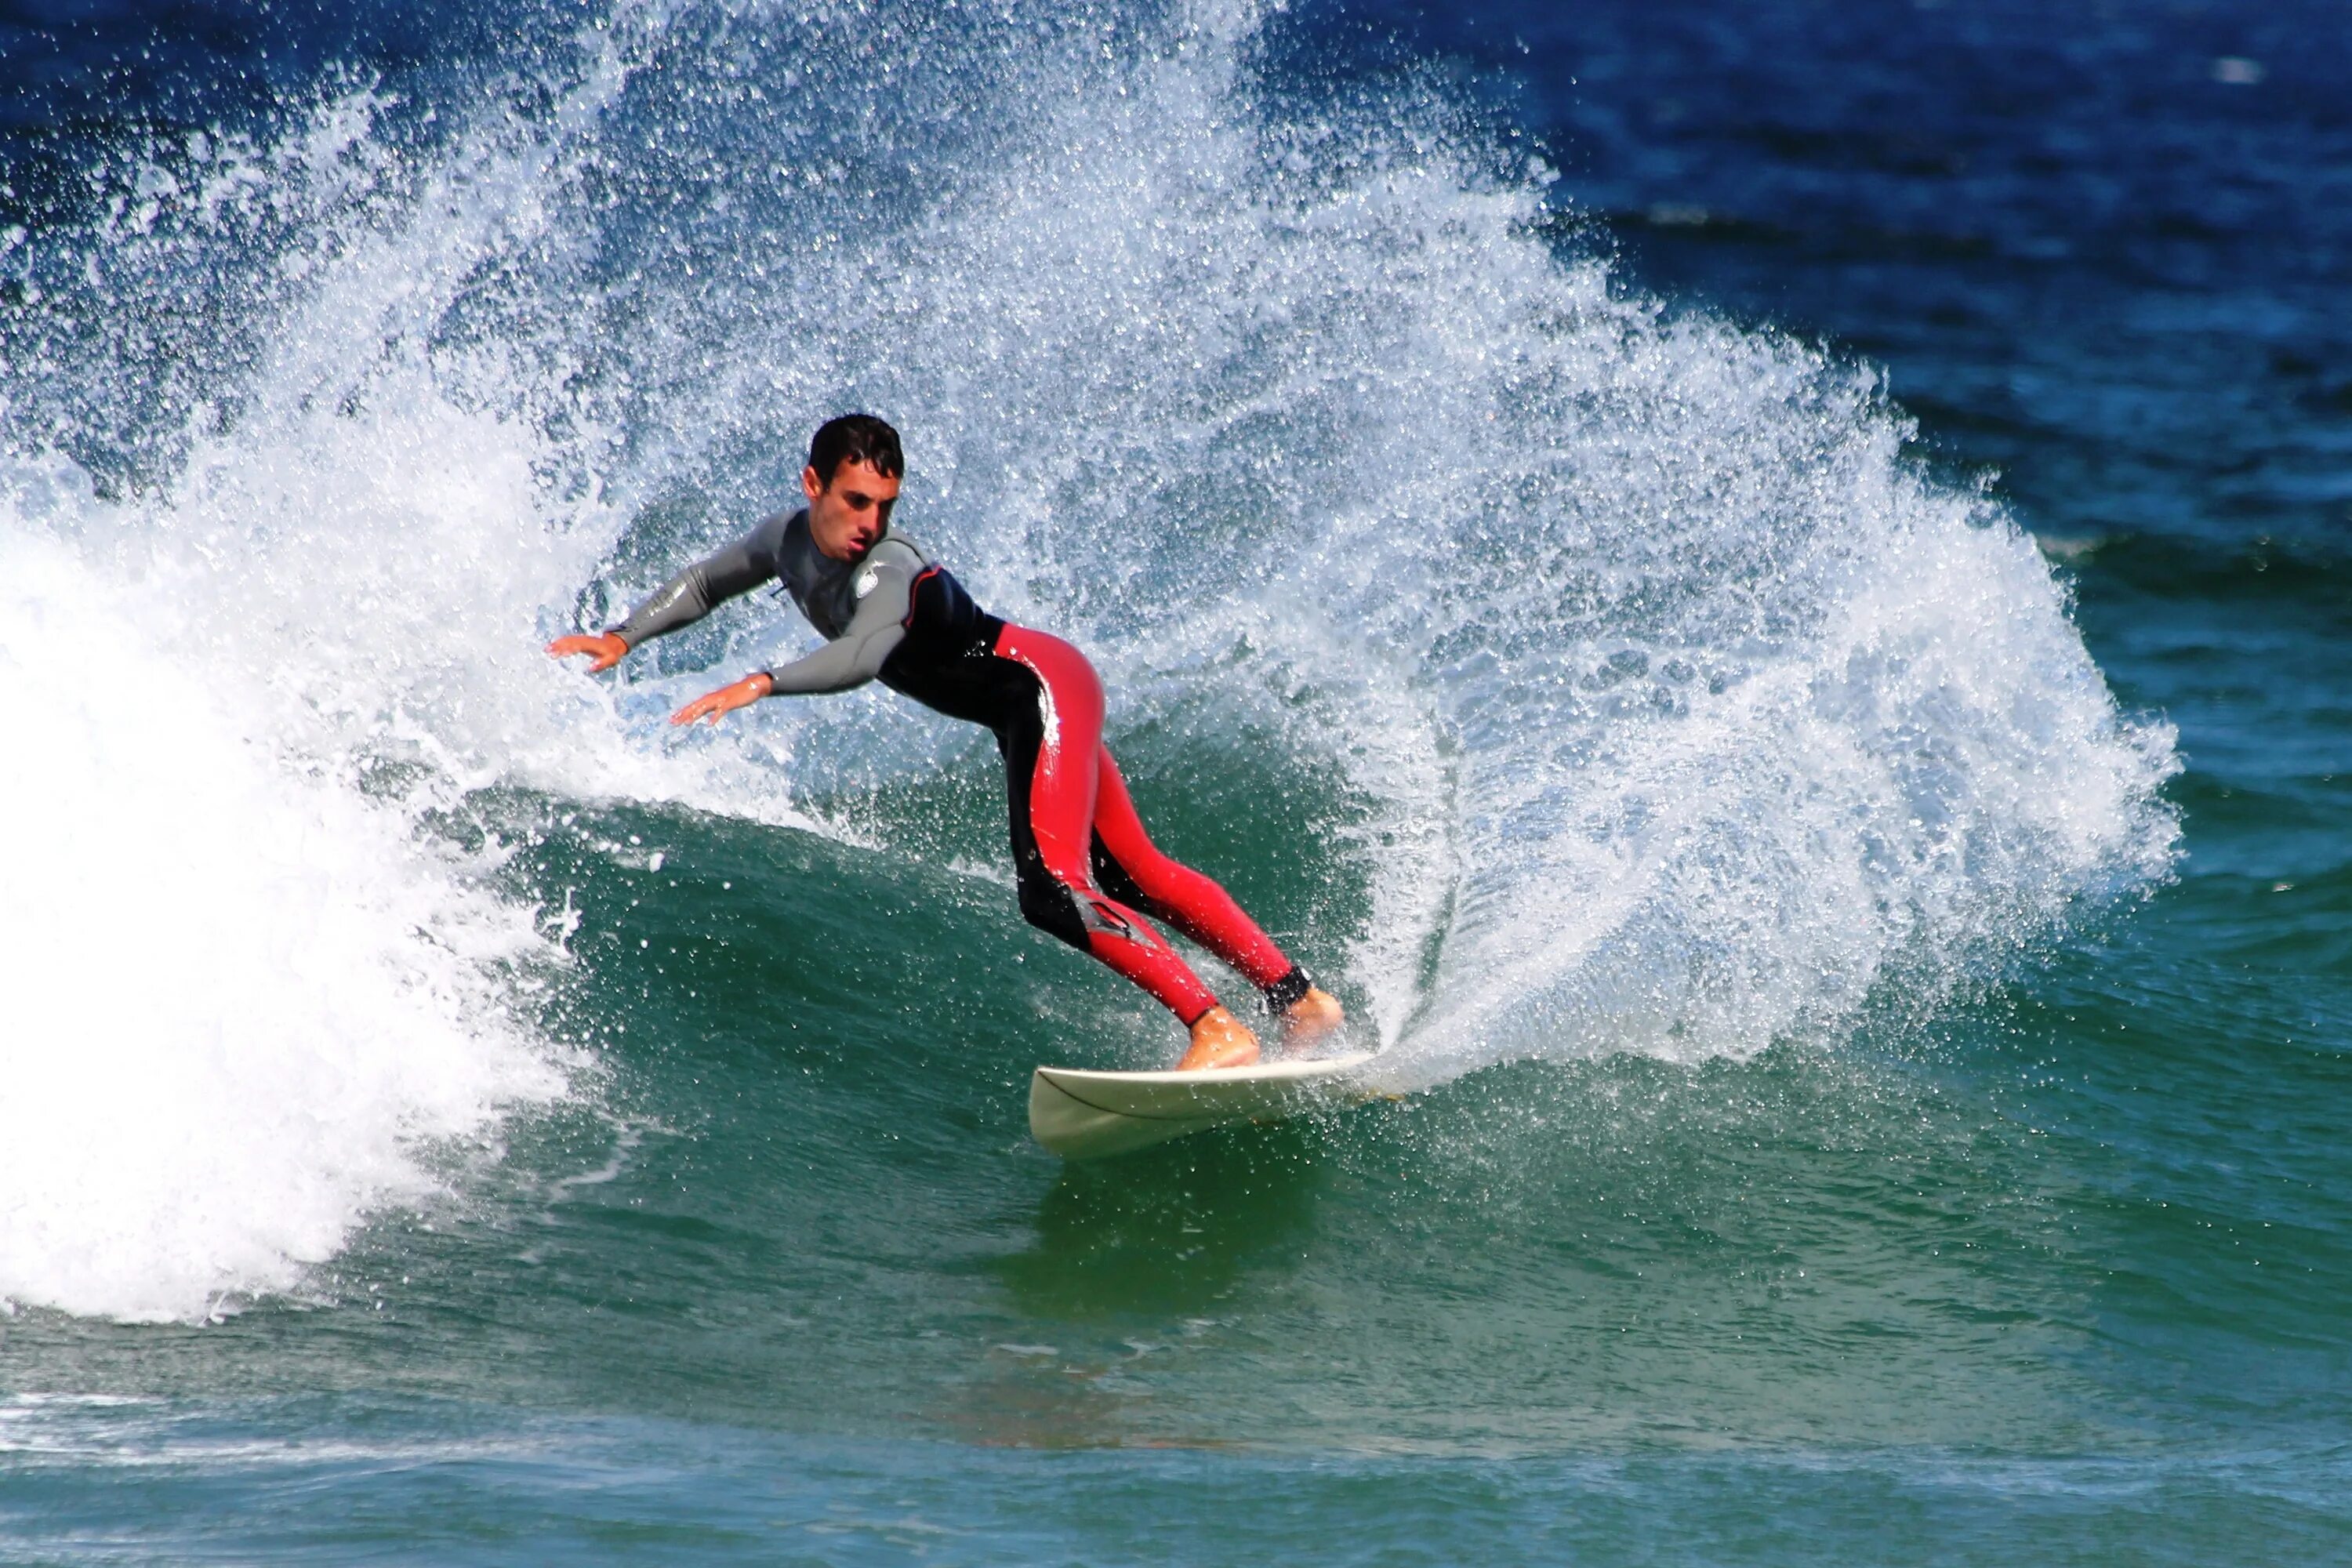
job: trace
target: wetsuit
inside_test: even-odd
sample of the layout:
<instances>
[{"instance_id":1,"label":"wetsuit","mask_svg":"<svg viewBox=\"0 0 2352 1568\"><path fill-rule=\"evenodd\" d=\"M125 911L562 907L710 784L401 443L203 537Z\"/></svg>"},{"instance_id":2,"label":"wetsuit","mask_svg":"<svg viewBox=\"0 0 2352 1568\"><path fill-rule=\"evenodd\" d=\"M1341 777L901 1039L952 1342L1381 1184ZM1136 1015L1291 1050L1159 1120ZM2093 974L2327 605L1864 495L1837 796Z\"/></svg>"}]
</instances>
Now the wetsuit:
<instances>
[{"instance_id":1,"label":"wetsuit","mask_svg":"<svg viewBox=\"0 0 2352 1568\"><path fill-rule=\"evenodd\" d=\"M631 647L697 621L723 601L780 578L826 646L769 672L774 695L841 691L875 679L940 712L992 729L1006 764L1020 906L1027 921L1104 962L1166 1004L1188 1026L1217 1004L1215 997L1139 910L1160 919L1234 966L1263 991L1276 1014L1304 996L1311 983L1216 882L1160 853L1147 836L1111 755L1101 741L1105 695L1097 674L1077 648L1053 636L1008 623L980 609L960 583L893 529L854 563L835 561L816 549L805 510L769 517L741 538L665 584L612 630Z\"/></svg>"}]
</instances>

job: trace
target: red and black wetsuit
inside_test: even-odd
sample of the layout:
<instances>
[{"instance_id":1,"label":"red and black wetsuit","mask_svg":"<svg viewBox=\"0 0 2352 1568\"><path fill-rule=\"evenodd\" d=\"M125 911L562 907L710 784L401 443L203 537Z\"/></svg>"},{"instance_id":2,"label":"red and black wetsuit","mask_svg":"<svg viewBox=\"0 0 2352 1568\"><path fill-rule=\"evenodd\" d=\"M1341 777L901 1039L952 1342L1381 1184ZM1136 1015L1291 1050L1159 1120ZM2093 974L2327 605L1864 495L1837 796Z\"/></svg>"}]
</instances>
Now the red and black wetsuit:
<instances>
[{"instance_id":1,"label":"red and black wetsuit","mask_svg":"<svg viewBox=\"0 0 2352 1568\"><path fill-rule=\"evenodd\" d=\"M1006 622L982 610L954 577L893 529L856 562L836 562L816 549L804 511L776 515L665 584L613 630L632 647L698 619L719 603L779 578L827 644L802 659L769 670L775 696L845 690L875 679L939 711L991 728L1005 758L1021 911L1034 924L1095 956L1158 997L1189 1026L1217 1004L1215 996L1144 917L1160 919L1215 953L1259 986L1277 1014L1303 996L1312 984L1214 880L1161 854L1145 832L1102 735L1104 693L1097 675L1078 649L1051 635Z\"/></svg>"}]
</instances>

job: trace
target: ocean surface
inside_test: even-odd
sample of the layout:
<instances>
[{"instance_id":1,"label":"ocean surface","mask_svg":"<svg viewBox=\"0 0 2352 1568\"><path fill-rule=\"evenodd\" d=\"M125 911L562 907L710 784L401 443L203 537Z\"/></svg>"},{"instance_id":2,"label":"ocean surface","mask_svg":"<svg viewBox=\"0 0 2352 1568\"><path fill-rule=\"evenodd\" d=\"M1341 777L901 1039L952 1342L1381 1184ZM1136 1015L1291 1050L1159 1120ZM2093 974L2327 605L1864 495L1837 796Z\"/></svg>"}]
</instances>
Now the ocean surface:
<instances>
[{"instance_id":1,"label":"ocean surface","mask_svg":"<svg viewBox=\"0 0 2352 1568\"><path fill-rule=\"evenodd\" d=\"M2352 1562L2352 13L2321 1L1248 5L1245 0L19 4L0 10L0 1551L7 1563L2319 1563ZM543 657L789 496L814 423L852 406L897 422L911 463L899 519L996 611L1078 640L1106 673L1111 742L1161 844L1218 877L1347 1002L1391 1101L1066 1169L1025 1136L1033 1064L1161 1065L1181 1037L1143 995L1018 920L990 742L877 689L673 731L678 701L811 643L787 605L760 595L593 679Z\"/></svg>"}]
</instances>

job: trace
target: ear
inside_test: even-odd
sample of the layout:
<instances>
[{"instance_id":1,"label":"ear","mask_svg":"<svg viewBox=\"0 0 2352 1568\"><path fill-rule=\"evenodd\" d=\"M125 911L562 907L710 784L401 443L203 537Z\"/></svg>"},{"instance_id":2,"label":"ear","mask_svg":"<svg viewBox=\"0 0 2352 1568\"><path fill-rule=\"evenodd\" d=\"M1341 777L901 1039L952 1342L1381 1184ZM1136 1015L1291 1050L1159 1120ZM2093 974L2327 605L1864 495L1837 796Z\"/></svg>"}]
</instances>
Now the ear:
<instances>
[{"instance_id":1,"label":"ear","mask_svg":"<svg viewBox=\"0 0 2352 1568\"><path fill-rule=\"evenodd\" d=\"M812 501L819 498L825 488L821 482L814 468L811 465L803 468L802 482L805 496Z\"/></svg>"}]
</instances>

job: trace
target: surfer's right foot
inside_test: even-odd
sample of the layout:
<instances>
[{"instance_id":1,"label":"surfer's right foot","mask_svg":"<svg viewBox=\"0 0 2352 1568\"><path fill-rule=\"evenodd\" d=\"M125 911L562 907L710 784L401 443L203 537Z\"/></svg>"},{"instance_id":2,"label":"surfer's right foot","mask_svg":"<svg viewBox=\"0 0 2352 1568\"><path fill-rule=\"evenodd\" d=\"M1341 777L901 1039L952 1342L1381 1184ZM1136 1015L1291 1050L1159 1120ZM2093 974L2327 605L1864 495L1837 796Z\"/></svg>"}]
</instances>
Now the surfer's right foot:
<instances>
[{"instance_id":1,"label":"surfer's right foot","mask_svg":"<svg viewBox=\"0 0 2352 1568\"><path fill-rule=\"evenodd\" d=\"M1192 1045L1177 1066L1179 1070L1243 1067L1258 1061L1261 1048L1255 1034L1227 1009L1217 1005L1202 1016L1192 1025Z\"/></svg>"},{"instance_id":2,"label":"surfer's right foot","mask_svg":"<svg viewBox=\"0 0 2352 1568\"><path fill-rule=\"evenodd\" d=\"M1310 986L1307 993L1282 1013L1286 1048L1293 1052L1306 1047L1339 1028L1345 1017L1340 1002L1319 988Z\"/></svg>"}]
</instances>

